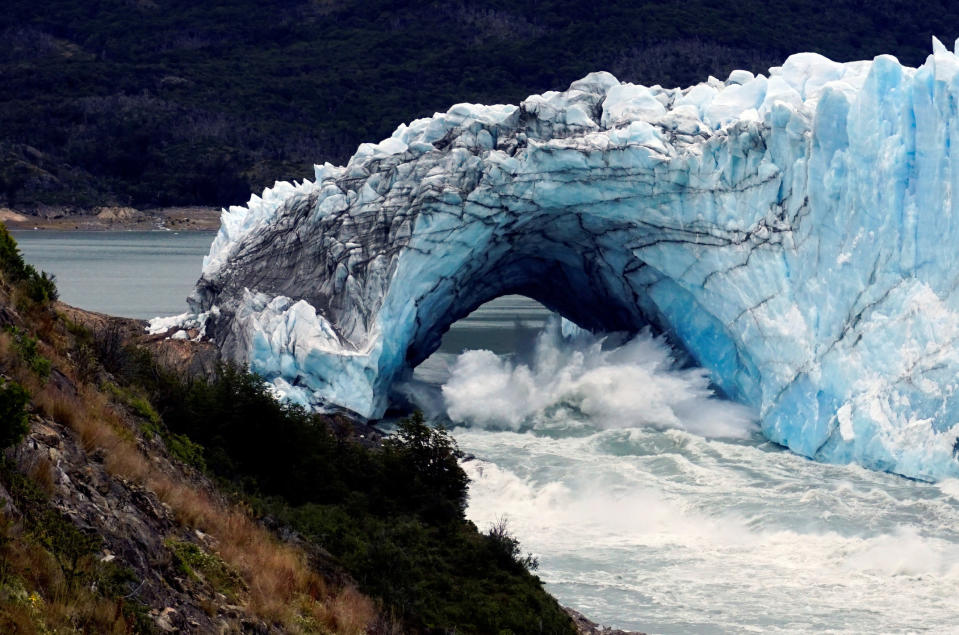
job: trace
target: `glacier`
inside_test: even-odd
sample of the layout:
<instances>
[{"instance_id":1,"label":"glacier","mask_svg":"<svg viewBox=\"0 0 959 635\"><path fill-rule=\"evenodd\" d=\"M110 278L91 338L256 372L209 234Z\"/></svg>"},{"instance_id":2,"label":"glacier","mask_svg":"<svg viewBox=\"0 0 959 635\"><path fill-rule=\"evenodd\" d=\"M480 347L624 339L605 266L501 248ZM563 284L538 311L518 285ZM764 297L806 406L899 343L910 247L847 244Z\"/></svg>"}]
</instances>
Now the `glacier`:
<instances>
[{"instance_id":1,"label":"glacier","mask_svg":"<svg viewBox=\"0 0 959 635\"><path fill-rule=\"evenodd\" d=\"M892 56L841 64L812 53L795 54L763 76L740 70L684 89L631 85L603 71L514 105L461 105L399 127L388 140L361 145L346 166L317 165L314 182L278 183L244 206L227 209L184 316L152 324L155 330L188 329L218 343L222 354L260 373L287 399L317 408L345 408L370 419L384 415L392 384L435 351L449 326L492 298L516 292L534 299L593 333L653 329L708 373L714 386L729 398L755 408L765 437L812 459L861 465L926 480L959 476L954 450L959 432L959 261L959 161L951 158L959 143L959 57L935 39L932 53L920 68L904 67Z\"/></svg>"}]
</instances>

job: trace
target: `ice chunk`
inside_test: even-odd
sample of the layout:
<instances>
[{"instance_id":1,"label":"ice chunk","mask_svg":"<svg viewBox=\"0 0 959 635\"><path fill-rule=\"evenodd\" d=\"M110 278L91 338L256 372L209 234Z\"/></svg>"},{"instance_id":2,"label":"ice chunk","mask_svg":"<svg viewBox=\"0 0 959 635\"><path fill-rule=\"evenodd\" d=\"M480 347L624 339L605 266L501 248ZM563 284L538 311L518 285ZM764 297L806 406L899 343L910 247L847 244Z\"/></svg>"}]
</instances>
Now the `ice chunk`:
<instances>
[{"instance_id":1,"label":"ice chunk","mask_svg":"<svg viewBox=\"0 0 959 635\"><path fill-rule=\"evenodd\" d=\"M660 102L654 97L649 88L630 84L613 85L608 91L603 106L602 125L607 128L612 127L622 122L653 119L665 114L666 110Z\"/></svg>"}]
</instances>

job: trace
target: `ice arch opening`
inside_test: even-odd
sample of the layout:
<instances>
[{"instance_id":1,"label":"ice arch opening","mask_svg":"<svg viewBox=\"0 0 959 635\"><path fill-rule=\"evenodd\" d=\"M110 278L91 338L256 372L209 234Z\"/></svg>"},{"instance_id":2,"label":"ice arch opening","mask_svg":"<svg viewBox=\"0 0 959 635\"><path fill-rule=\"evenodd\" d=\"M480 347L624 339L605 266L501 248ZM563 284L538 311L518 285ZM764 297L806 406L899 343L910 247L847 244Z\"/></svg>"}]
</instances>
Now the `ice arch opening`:
<instances>
[{"instance_id":1,"label":"ice arch opening","mask_svg":"<svg viewBox=\"0 0 959 635\"><path fill-rule=\"evenodd\" d=\"M442 337L455 322L465 318L486 303L506 295L524 296L582 327L595 332L633 332L653 322L643 314L642 306L626 299L617 274L605 263L603 251L579 231L569 233L566 240L579 243L561 242L562 226L550 228L551 237L532 240L523 245L510 244L485 250L488 255L471 254L465 259L461 268L431 288L416 301L415 329L406 350L406 362L413 368L438 349ZM643 264L619 250L610 250L638 270ZM532 228L523 236L545 236L545 228Z\"/></svg>"},{"instance_id":2,"label":"ice arch opening","mask_svg":"<svg viewBox=\"0 0 959 635\"><path fill-rule=\"evenodd\" d=\"M572 210L560 215L547 213L526 221L521 233L495 232L495 239L475 249L463 247L456 271L425 277L437 281L414 299L412 321L414 327L406 345L405 363L389 381L400 379L438 349L444 334L456 323L490 301L505 295L519 295L530 299L575 324L594 333L634 333L645 327L665 335L676 350L688 354L689 362L703 363L672 324L679 324L686 334L709 339L711 349L727 357L730 372L714 375L714 383L723 393L741 398L756 388L748 353L738 348L716 317L690 297L683 305L683 320L665 315L647 295L644 285L664 284L664 277L623 247L623 230L594 217ZM443 243L454 242L459 239L445 236ZM624 274L635 282L627 283Z\"/></svg>"},{"instance_id":3,"label":"ice arch opening","mask_svg":"<svg viewBox=\"0 0 959 635\"><path fill-rule=\"evenodd\" d=\"M525 362L532 359L539 339L547 329L555 327L556 314L540 303L528 297L515 294L507 294L484 303L465 317L455 321L442 336L439 348L397 380L390 391L390 407L385 417L404 415L414 409L419 409L431 420L442 421L449 418L447 405L442 389L452 377L453 369L462 356L481 352L495 357L499 362Z\"/></svg>"},{"instance_id":4,"label":"ice arch opening","mask_svg":"<svg viewBox=\"0 0 959 635\"><path fill-rule=\"evenodd\" d=\"M526 296L514 295L504 295L482 305L466 317L456 321L442 337L440 348L423 363L427 362L436 355L458 355L469 350L487 350L497 355L522 355L529 352L536 338L557 316L542 304Z\"/></svg>"},{"instance_id":5,"label":"ice arch opening","mask_svg":"<svg viewBox=\"0 0 959 635\"><path fill-rule=\"evenodd\" d=\"M719 399L705 372L668 345L664 338L645 328L639 333L591 333L560 319L540 303L524 296L508 296L492 301L453 325L444 337L440 349L393 387L389 417L417 408L431 420L459 426L496 430L531 431L548 435L632 428L679 429L696 435L727 440L752 438L756 430L754 410L731 401Z\"/></svg>"},{"instance_id":6,"label":"ice arch opening","mask_svg":"<svg viewBox=\"0 0 959 635\"><path fill-rule=\"evenodd\" d=\"M954 250L959 241L959 162L951 154L959 145L959 58L936 41L928 61L918 69L903 67L891 56L842 65L813 54L797 54L764 76L741 71L682 90L622 84L607 73L593 73L563 91L531 96L518 106L455 105L450 111L404 125L380 144L362 144L347 166L318 165L315 182L281 183L226 213L181 326L192 327L218 343L222 353L264 374L284 397L312 405L345 407L370 418L383 414L390 383L433 350L447 326L477 306L503 293L523 293L592 330L631 330L653 324L690 355L729 397L758 409L765 436L811 458L861 464L921 478L959 476L953 450L959 430L959 276Z\"/></svg>"}]
</instances>

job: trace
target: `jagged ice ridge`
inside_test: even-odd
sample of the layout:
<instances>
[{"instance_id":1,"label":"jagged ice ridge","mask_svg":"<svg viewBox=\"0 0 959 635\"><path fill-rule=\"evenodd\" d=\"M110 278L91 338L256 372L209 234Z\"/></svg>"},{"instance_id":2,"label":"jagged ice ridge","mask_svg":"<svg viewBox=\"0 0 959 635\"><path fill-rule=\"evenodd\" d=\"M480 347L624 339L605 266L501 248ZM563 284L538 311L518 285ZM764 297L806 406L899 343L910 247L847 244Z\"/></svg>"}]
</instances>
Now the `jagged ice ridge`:
<instances>
[{"instance_id":1,"label":"jagged ice ridge","mask_svg":"<svg viewBox=\"0 0 959 635\"><path fill-rule=\"evenodd\" d=\"M316 166L316 182L283 183L226 212L185 315L153 322L154 329L197 326L228 355L264 375L283 396L308 405L347 408L369 418L383 415L391 384L436 350L445 329L483 303L506 293L524 293L590 331L634 331L649 324L711 373L712 380L727 396L757 409L765 436L811 458L860 464L927 480L959 475L953 449L959 429L959 265L955 254L959 239L959 162L951 154L959 144L959 57L934 40L933 53L919 69L904 67L890 55L844 65L810 53L794 55L766 76L740 71L681 90L623 84L607 73L592 73L563 91L531 96L518 106L458 104L434 117L412 121L378 144L362 144L346 167Z\"/></svg>"}]
</instances>

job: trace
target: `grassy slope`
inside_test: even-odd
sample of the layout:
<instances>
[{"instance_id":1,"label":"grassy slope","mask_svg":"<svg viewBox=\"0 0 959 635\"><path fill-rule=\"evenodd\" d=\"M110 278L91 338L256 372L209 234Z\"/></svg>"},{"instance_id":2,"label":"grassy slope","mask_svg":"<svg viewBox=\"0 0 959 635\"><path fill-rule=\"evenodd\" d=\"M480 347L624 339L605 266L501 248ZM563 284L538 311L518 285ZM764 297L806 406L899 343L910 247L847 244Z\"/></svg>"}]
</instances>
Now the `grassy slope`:
<instances>
[{"instance_id":1,"label":"grassy slope","mask_svg":"<svg viewBox=\"0 0 959 635\"><path fill-rule=\"evenodd\" d=\"M271 632L364 632L383 623L374 602L359 593L348 580L331 578L310 565L311 555L302 546L281 541L258 521L241 501L232 502L185 461L194 461L201 450L184 437L170 433L142 395L133 388L117 386L101 362L103 338L57 313L49 287L44 294L31 287L30 268L24 264L7 230L0 224L0 343L0 451L0 507L0 632L35 633L64 632L153 632L165 605L149 606L140 601L142 584L160 580L159 597L186 593L188 608L205 611L211 620L192 629L242 629L244 621ZM115 535L130 520L139 531L135 501L146 501L147 513L168 517L169 535ZM122 515L102 517L101 508L89 509L96 494L87 490L97 473L100 484L113 482L100 493L125 492L130 499L110 501L123 509ZM11 389L25 390L26 411L10 398ZM108 546L118 556L113 561L101 557ZM149 541L162 541L163 548L150 550Z\"/></svg>"},{"instance_id":2,"label":"grassy slope","mask_svg":"<svg viewBox=\"0 0 959 635\"><path fill-rule=\"evenodd\" d=\"M149 538L163 541L158 552L135 554L138 562L173 562L181 581L172 584L199 585L186 598L218 618L233 609L281 632L355 632L574 633L572 621L528 569L532 563L502 526L484 534L464 518L468 479L458 463L459 453L452 438L413 417L396 436L375 444L372 430L277 402L259 378L233 368L222 368L212 377L193 376L157 362L155 355L139 344L139 324L56 306L53 282L24 263L9 233L0 225L0 333L0 450L13 445L0 462L0 501L10 491L20 515L10 515L0 508L0 632L79 628L88 632L142 632L147 608L163 611L164 605L137 608L122 599L132 593L136 577L104 571L98 553L117 521L94 514L105 526L79 529L67 517L84 517L70 503L87 495L57 491L79 478L47 477L48 494L38 496L33 459L22 460L52 435L71 438L55 445L76 448L75 471L105 470L105 478L142 490L167 506L175 522L171 532ZM29 393L30 425L16 415L17 398L9 399L10 386L23 386ZM56 543L42 537L66 533L81 564L66 565ZM265 523L293 540L281 541L263 527ZM113 552L130 555L130 545L110 545ZM129 536L138 550L145 536Z\"/></svg>"},{"instance_id":3,"label":"grassy slope","mask_svg":"<svg viewBox=\"0 0 959 635\"><path fill-rule=\"evenodd\" d=\"M0 202L28 207L39 202L84 205L114 202L142 205L235 203L277 178L308 177L313 162L343 162L361 141L382 139L400 122L433 113L459 101L516 102L530 93L562 88L591 70L608 69L624 80L682 86L739 66L761 71L793 52L812 49L842 61L893 52L905 63L919 64L928 52L930 33L950 42L959 32L959 5L939 0L924 3L798 0L716 2L708 0L587 3L571 0L420 2L397 0L238 0L201 4L184 0L52 0L44 3L10 0L0 16L0 79Z\"/></svg>"}]
</instances>

